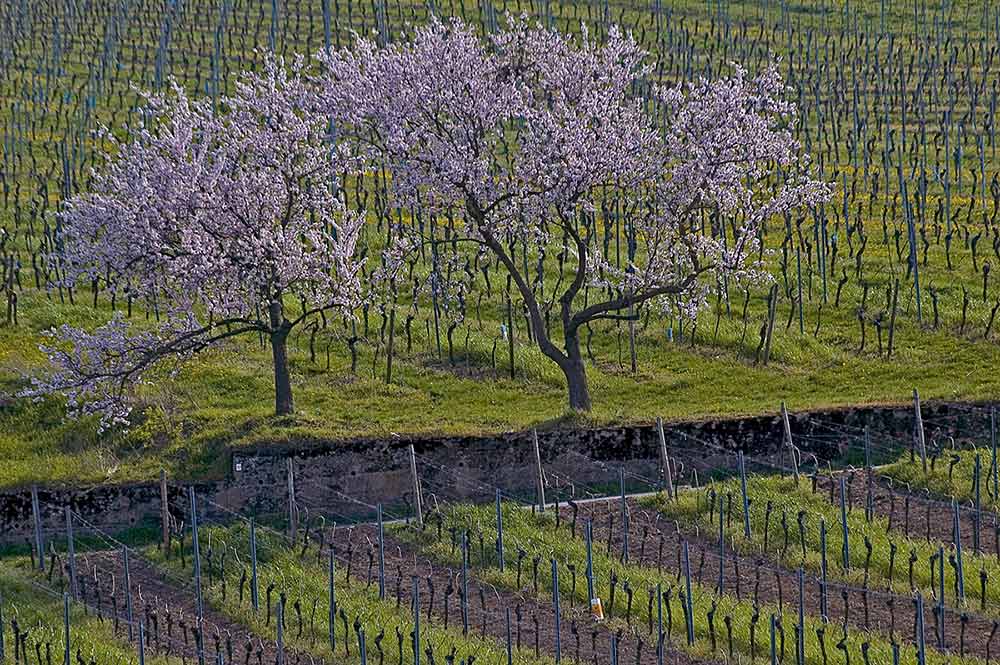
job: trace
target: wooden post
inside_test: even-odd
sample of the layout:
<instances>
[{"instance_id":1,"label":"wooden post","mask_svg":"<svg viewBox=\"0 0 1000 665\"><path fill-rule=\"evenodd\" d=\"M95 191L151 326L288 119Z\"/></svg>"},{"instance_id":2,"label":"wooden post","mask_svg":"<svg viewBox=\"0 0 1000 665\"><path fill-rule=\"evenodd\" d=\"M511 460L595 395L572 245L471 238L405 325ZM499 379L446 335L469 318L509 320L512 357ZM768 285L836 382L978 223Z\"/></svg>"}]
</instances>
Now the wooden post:
<instances>
[{"instance_id":1,"label":"wooden post","mask_svg":"<svg viewBox=\"0 0 1000 665\"><path fill-rule=\"evenodd\" d=\"M850 569L849 531L847 516L846 493L846 487L844 475L840 475L840 505L842 536L842 557L843 569L846 571Z\"/></svg>"},{"instance_id":2,"label":"wooden post","mask_svg":"<svg viewBox=\"0 0 1000 665\"><path fill-rule=\"evenodd\" d=\"M387 347L387 362L385 383L390 384L392 380L392 366L394 351L394 338L395 316L395 308L394 306L390 308L389 319L389 331Z\"/></svg>"},{"instance_id":3,"label":"wooden post","mask_svg":"<svg viewBox=\"0 0 1000 665\"><path fill-rule=\"evenodd\" d=\"M953 498L953 537L955 549L956 569L956 588L959 604L964 604L965 597L964 590L964 574L963 555L961 539L960 516L958 504Z\"/></svg>"},{"instance_id":4,"label":"wooden post","mask_svg":"<svg viewBox=\"0 0 1000 665\"><path fill-rule=\"evenodd\" d=\"M943 546L939 546L938 551L937 561L939 569L938 572L938 581L939 585L938 594L938 601L939 609L943 611L945 594L944 559L944 551ZM943 637L939 636L939 645L943 647ZM939 617L943 627L943 612Z\"/></svg>"},{"instance_id":5,"label":"wooden post","mask_svg":"<svg viewBox=\"0 0 1000 665\"><path fill-rule=\"evenodd\" d=\"M510 281L508 278L507 299L507 332L510 379L516 378L515 369L515 350L512 301L510 291Z\"/></svg>"},{"instance_id":6,"label":"wooden post","mask_svg":"<svg viewBox=\"0 0 1000 665\"><path fill-rule=\"evenodd\" d=\"M626 494L625 477L624 468L619 468L620 495L622 534L622 556L623 562L627 564L629 560L629 540L628 536L629 530L629 517L627 507Z\"/></svg>"},{"instance_id":7,"label":"wooden post","mask_svg":"<svg viewBox=\"0 0 1000 665\"><path fill-rule=\"evenodd\" d=\"M335 586L335 552L332 544L329 551L328 593L329 599L328 610L328 618L329 640L331 652L335 654L336 646L336 620L337 608Z\"/></svg>"},{"instance_id":8,"label":"wooden post","mask_svg":"<svg viewBox=\"0 0 1000 665\"><path fill-rule=\"evenodd\" d=\"M751 529L749 509L749 501L745 468L745 454L741 451L737 451L738 463L740 476L742 500L744 528L744 537L749 540L751 537Z\"/></svg>"},{"instance_id":9,"label":"wooden post","mask_svg":"<svg viewBox=\"0 0 1000 665\"><path fill-rule=\"evenodd\" d=\"M128 637L130 641L133 639L133 609L131 592L129 559L127 546L122 545L122 552L123 576L124 586L124 590L126 602L126 616L128 627Z\"/></svg>"},{"instance_id":10,"label":"wooden post","mask_svg":"<svg viewBox=\"0 0 1000 665\"><path fill-rule=\"evenodd\" d=\"M981 520L982 516L981 507L981 458L979 452L975 456L974 479L973 483L974 489L974 499L973 542L974 552L977 557L980 553L980 542Z\"/></svg>"},{"instance_id":11,"label":"wooden post","mask_svg":"<svg viewBox=\"0 0 1000 665\"><path fill-rule=\"evenodd\" d=\"M869 427L866 425L864 429L864 452L866 476L870 478L872 469L871 465L870 434Z\"/></svg>"},{"instance_id":12,"label":"wooden post","mask_svg":"<svg viewBox=\"0 0 1000 665\"><path fill-rule=\"evenodd\" d=\"M544 483L537 430L532 429L535 462L536 468L536 499L540 510L544 512L546 501L544 487Z\"/></svg>"},{"instance_id":13,"label":"wooden post","mask_svg":"<svg viewBox=\"0 0 1000 665\"><path fill-rule=\"evenodd\" d=\"M664 653L663 612L663 601L662 582L657 582L657 624L658 628L657 633L657 665L663 665L664 661Z\"/></svg>"},{"instance_id":14,"label":"wooden post","mask_svg":"<svg viewBox=\"0 0 1000 665\"><path fill-rule=\"evenodd\" d=\"M72 515L70 507L66 505L65 510L65 518L67 541L67 553L70 582L70 592L73 599L78 601L79 597L79 589L75 557L75 547L72 520Z\"/></svg>"},{"instance_id":15,"label":"wooden post","mask_svg":"<svg viewBox=\"0 0 1000 665\"><path fill-rule=\"evenodd\" d=\"M324 43L326 52L330 53L332 49L332 39L330 3L330 0L323 0L322 5L324 29ZM331 119L331 129L332 129L333 122Z\"/></svg>"},{"instance_id":16,"label":"wooden post","mask_svg":"<svg viewBox=\"0 0 1000 665\"><path fill-rule=\"evenodd\" d=\"M721 493L719 496L719 531L718 536L719 558L718 581L718 593L721 598L724 591L724 574L725 552L725 502Z\"/></svg>"},{"instance_id":17,"label":"wooden post","mask_svg":"<svg viewBox=\"0 0 1000 665\"><path fill-rule=\"evenodd\" d=\"M990 412L991 452L991 472L993 480L993 496L995 501L1000 501L1000 462L998 462L997 447L996 414L996 408L991 405Z\"/></svg>"},{"instance_id":18,"label":"wooden post","mask_svg":"<svg viewBox=\"0 0 1000 665\"><path fill-rule=\"evenodd\" d=\"M673 497L676 502L679 498L679 490L680 472L677 465L677 458L675 457L669 460L669 465L668 472L671 476L673 489ZM698 471L694 470L695 479Z\"/></svg>"},{"instance_id":19,"label":"wooden post","mask_svg":"<svg viewBox=\"0 0 1000 665\"><path fill-rule=\"evenodd\" d=\"M380 600L385 600L386 591L385 588L385 569L384 540L384 526L382 506L380 502L377 506L378 536L378 554L379 576L379 596Z\"/></svg>"},{"instance_id":20,"label":"wooden post","mask_svg":"<svg viewBox=\"0 0 1000 665\"><path fill-rule=\"evenodd\" d=\"M770 291L768 299L768 316L765 335L765 344L763 352L763 365L767 366L769 359L774 325L776 313L776 304L778 289L778 284L773 284Z\"/></svg>"},{"instance_id":21,"label":"wooden post","mask_svg":"<svg viewBox=\"0 0 1000 665\"><path fill-rule=\"evenodd\" d=\"M944 551L943 546L939 546L938 553L938 577L939 585L938 606L937 610L938 616L938 647L944 650L945 644L945 594Z\"/></svg>"},{"instance_id":22,"label":"wooden post","mask_svg":"<svg viewBox=\"0 0 1000 665\"><path fill-rule=\"evenodd\" d=\"M37 485L32 485L31 490L32 511L35 542L38 557L37 566L39 571L44 571L45 567L45 562L44 541L42 533L42 520L41 516Z\"/></svg>"},{"instance_id":23,"label":"wooden post","mask_svg":"<svg viewBox=\"0 0 1000 665\"><path fill-rule=\"evenodd\" d=\"M674 494L673 485L673 480L670 468L670 462L667 450L662 418L657 417L656 424L659 441L659 447L664 484L668 499Z\"/></svg>"},{"instance_id":24,"label":"wooden post","mask_svg":"<svg viewBox=\"0 0 1000 665\"><path fill-rule=\"evenodd\" d=\"M594 606L596 597L595 592L595 584L593 567L592 544L592 521L588 517L585 533L586 561L586 575L588 586L588 596L592 609Z\"/></svg>"},{"instance_id":25,"label":"wooden post","mask_svg":"<svg viewBox=\"0 0 1000 665\"><path fill-rule=\"evenodd\" d=\"M288 457L287 462L287 481L288 503L289 527L289 538L293 546L297 542L298 523L298 512L296 503L296 499L294 475L294 463L292 459Z\"/></svg>"},{"instance_id":26,"label":"wooden post","mask_svg":"<svg viewBox=\"0 0 1000 665\"><path fill-rule=\"evenodd\" d=\"M469 556L468 534L466 530L462 536L462 560L461 583L461 611L463 623L463 635L467 636L469 632L469 614L468 591L468 578ZM419 614L419 607L417 611Z\"/></svg>"},{"instance_id":27,"label":"wooden post","mask_svg":"<svg viewBox=\"0 0 1000 665\"><path fill-rule=\"evenodd\" d=\"M634 312L634 305L630 304L628 315L629 319L628 323L629 335L629 340L631 367L631 372L634 377L637 373L637 359L636 336Z\"/></svg>"},{"instance_id":28,"label":"wooden post","mask_svg":"<svg viewBox=\"0 0 1000 665\"><path fill-rule=\"evenodd\" d=\"M259 610L259 602L258 567L255 526L255 520L251 516L249 524L250 552L251 562L251 583L250 587L251 595L251 601L254 611Z\"/></svg>"},{"instance_id":29,"label":"wooden post","mask_svg":"<svg viewBox=\"0 0 1000 665\"><path fill-rule=\"evenodd\" d=\"M170 554L170 534L169 523L170 519L168 499L168 492L166 474L165 470L161 469L160 476L161 521L161 534L163 551L168 558Z\"/></svg>"},{"instance_id":30,"label":"wooden post","mask_svg":"<svg viewBox=\"0 0 1000 665\"><path fill-rule=\"evenodd\" d=\"M874 518L873 476L872 471L870 453L870 434L867 424L864 429L864 446L865 468L865 489L866 493L865 504L865 516L866 522L871 522Z\"/></svg>"},{"instance_id":31,"label":"wooden post","mask_svg":"<svg viewBox=\"0 0 1000 665\"><path fill-rule=\"evenodd\" d=\"M794 479L797 484L799 479L798 468L798 461L796 457L790 426L788 413L784 400L781 403L781 414L783 422L785 443L788 449L789 456L791 460Z\"/></svg>"},{"instance_id":32,"label":"wooden post","mask_svg":"<svg viewBox=\"0 0 1000 665\"><path fill-rule=\"evenodd\" d=\"M924 429L922 418L921 404L918 391L915 387L913 390L913 401L915 420L915 427L914 436L921 459L924 473L927 474L927 460Z\"/></svg>"},{"instance_id":33,"label":"wooden post","mask_svg":"<svg viewBox=\"0 0 1000 665\"><path fill-rule=\"evenodd\" d=\"M498 567L500 572L504 572L505 568L504 549L503 526L501 495L501 491L497 487L495 499L496 522L497 532L496 548Z\"/></svg>"},{"instance_id":34,"label":"wooden post","mask_svg":"<svg viewBox=\"0 0 1000 665\"><path fill-rule=\"evenodd\" d=\"M823 623L827 623L828 612L827 611L827 557L826 540L827 542L825 519L820 517L820 543L821 565L820 600L820 612Z\"/></svg>"},{"instance_id":35,"label":"wooden post","mask_svg":"<svg viewBox=\"0 0 1000 665\"><path fill-rule=\"evenodd\" d=\"M418 527L423 528L422 507L420 485L419 478L417 472L415 449L412 443L409 445L410 461L410 467L414 500L415 519Z\"/></svg>"},{"instance_id":36,"label":"wooden post","mask_svg":"<svg viewBox=\"0 0 1000 665\"><path fill-rule=\"evenodd\" d=\"M770 615L770 659L771 665L778 665L776 646L776 616L773 614Z\"/></svg>"}]
</instances>

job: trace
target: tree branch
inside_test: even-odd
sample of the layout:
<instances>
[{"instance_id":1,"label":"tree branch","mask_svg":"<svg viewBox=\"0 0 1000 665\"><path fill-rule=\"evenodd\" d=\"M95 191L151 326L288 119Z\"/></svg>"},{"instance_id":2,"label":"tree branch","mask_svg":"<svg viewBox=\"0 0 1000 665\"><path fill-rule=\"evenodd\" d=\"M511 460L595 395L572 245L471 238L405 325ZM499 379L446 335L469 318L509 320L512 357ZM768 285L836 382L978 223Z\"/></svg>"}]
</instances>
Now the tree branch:
<instances>
[{"instance_id":1,"label":"tree branch","mask_svg":"<svg viewBox=\"0 0 1000 665\"><path fill-rule=\"evenodd\" d=\"M649 289L633 294L629 294L616 299L594 304L575 314L570 321L570 330L574 331L582 325L599 317L605 318L606 313L619 311L628 307L638 305L659 296L680 294L690 288L701 274L711 269L713 265L708 265L697 268L682 280L678 282Z\"/></svg>"}]
</instances>

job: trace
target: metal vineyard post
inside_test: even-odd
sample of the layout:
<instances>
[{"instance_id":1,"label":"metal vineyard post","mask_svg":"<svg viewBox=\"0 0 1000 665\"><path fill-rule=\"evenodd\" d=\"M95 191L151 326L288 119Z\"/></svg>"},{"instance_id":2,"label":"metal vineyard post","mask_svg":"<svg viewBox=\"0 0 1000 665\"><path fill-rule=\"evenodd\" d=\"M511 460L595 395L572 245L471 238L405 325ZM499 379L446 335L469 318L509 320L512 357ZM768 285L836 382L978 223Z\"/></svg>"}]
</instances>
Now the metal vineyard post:
<instances>
[{"instance_id":1,"label":"metal vineyard post","mask_svg":"<svg viewBox=\"0 0 1000 665\"><path fill-rule=\"evenodd\" d=\"M844 476L842 474L839 479L840 483L840 504L842 535L842 557L843 569L846 571L850 569L849 531L847 517L846 492L846 485Z\"/></svg>"},{"instance_id":2,"label":"metal vineyard post","mask_svg":"<svg viewBox=\"0 0 1000 665\"><path fill-rule=\"evenodd\" d=\"M378 534L378 555L379 577L379 600L385 600L386 591L385 586L385 566L384 543L384 527L382 505L380 502L377 506Z\"/></svg>"},{"instance_id":3,"label":"metal vineyard post","mask_svg":"<svg viewBox=\"0 0 1000 665\"><path fill-rule=\"evenodd\" d=\"M129 640L133 640L133 609L131 593L129 555L128 548L122 545L122 554L124 585L124 590L126 602L126 615Z\"/></svg>"},{"instance_id":4,"label":"metal vineyard post","mask_svg":"<svg viewBox=\"0 0 1000 665\"><path fill-rule=\"evenodd\" d=\"M552 580L552 588L553 610L555 625L555 631L554 635L555 641L555 659L556 663L560 663L561 659L561 623L559 593L559 587L558 568L556 558L551 558Z\"/></svg>"},{"instance_id":5,"label":"metal vineyard post","mask_svg":"<svg viewBox=\"0 0 1000 665\"><path fill-rule=\"evenodd\" d=\"M258 570L257 549L255 520L251 517L249 521L250 554L251 560L251 584L250 586L252 606L255 612L259 610L259 589Z\"/></svg>"},{"instance_id":6,"label":"metal vineyard post","mask_svg":"<svg viewBox=\"0 0 1000 665\"><path fill-rule=\"evenodd\" d=\"M196 647L199 665L205 665L203 626L204 618L204 608L201 584L201 567L199 543L197 505L194 487L189 488L189 498L191 514L192 542L192 550L194 569L195 599L196 620L198 632Z\"/></svg>"},{"instance_id":7,"label":"metal vineyard post","mask_svg":"<svg viewBox=\"0 0 1000 665\"><path fill-rule=\"evenodd\" d=\"M740 478L742 500L744 529L744 537L749 540L751 537L751 529L749 509L749 500L747 486L747 482L745 466L745 457L743 451L737 451L737 456Z\"/></svg>"},{"instance_id":8,"label":"metal vineyard post","mask_svg":"<svg viewBox=\"0 0 1000 665\"><path fill-rule=\"evenodd\" d=\"M497 534L497 539L495 544L497 555L499 571L504 572L505 568L504 551L503 524L501 498L501 491L497 487L495 497L496 520Z\"/></svg>"},{"instance_id":9,"label":"metal vineyard post","mask_svg":"<svg viewBox=\"0 0 1000 665\"><path fill-rule=\"evenodd\" d=\"M77 577L74 540L72 520L72 515L70 507L66 505L65 510L65 516L67 539L67 553L70 581L70 592L74 600L79 599L79 587Z\"/></svg>"}]
</instances>

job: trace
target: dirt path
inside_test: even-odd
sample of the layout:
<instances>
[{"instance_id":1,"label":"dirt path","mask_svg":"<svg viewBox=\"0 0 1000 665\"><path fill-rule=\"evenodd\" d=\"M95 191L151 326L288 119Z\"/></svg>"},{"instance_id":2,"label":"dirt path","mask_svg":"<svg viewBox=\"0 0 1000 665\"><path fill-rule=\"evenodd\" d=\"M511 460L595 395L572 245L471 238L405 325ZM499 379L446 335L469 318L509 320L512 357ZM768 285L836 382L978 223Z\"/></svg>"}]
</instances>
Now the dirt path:
<instances>
[{"instance_id":1,"label":"dirt path","mask_svg":"<svg viewBox=\"0 0 1000 665\"><path fill-rule=\"evenodd\" d=\"M680 553L682 539L687 539L693 579L717 588L719 557L718 539L690 528L680 528L657 513L630 501L629 562L655 568L660 567L677 582L681 578ZM880 633L884 638L902 643L913 640L915 606L910 598L847 586L830 581L827 586L827 617L831 623L826 640L828 654L832 654L833 638L843 624ZM796 616L799 591L797 571L779 564L770 557L739 556L727 544L723 572L724 590L751 603L768 603L779 605L787 615ZM945 649L957 654L961 651L964 637L964 653L984 656L994 624L991 619L969 615L964 623L959 614L945 607ZM595 546L606 548L610 530L612 552L622 552L620 505L616 500L581 506L579 519L593 519ZM821 616L821 586L818 578L806 571L803 598L806 615ZM927 597L924 614L926 643L931 648L938 644L933 599ZM999 642L995 638L990 653L995 654ZM901 560L900 570L905 571L905 561ZM734 522L729 528L741 528ZM610 527L612 515L616 524Z\"/></svg>"},{"instance_id":2,"label":"dirt path","mask_svg":"<svg viewBox=\"0 0 1000 665\"><path fill-rule=\"evenodd\" d=\"M680 576L680 541L688 540L694 579L711 588L719 576L719 548L715 535L677 526L671 521L629 499L629 562L663 570L674 605L671 640L683 639L683 620L676 591ZM193 585L180 573L174 574L137 557L130 565L134 617L146 626L148 651L195 660L197 649ZM507 636L506 609L510 609L512 641L526 651L554 656L557 631L552 602L541 600L531 581L531 558L528 554L521 591L499 590L482 580L476 567L470 568L468 615L470 633L491 637L503 643ZM410 605L414 576L419 583L421 619L441 626L462 627L459 572L430 561L408 543L389 538L386 549L386 584L388 601ZM912 641L914 609L911 599L872 589L848 588L831 581L826 592L826 612L831 623L826 634L827 655L833 656L842 624L871 630L902 643ZM786 638L791 644L798 597L797 572L769 557L738 556L728 545L725 549L723 590L751 604L770 603L783 608ZM874 511L889 518L892 531L949 543L952 539L952 518L941 519L947 506L920 493L907 493L881 478L872 485ZM627 612L623 574L612 594L609 580L598 581L607 614L630 623L618 636L618 663L655 663L656 641L648 609L655 595L650 589L633 589L632 610ZM116 624L116 632L124 638L127 634L120 555L112 551L77 556L81 590L88 605ZM213 662L220 651L228 664L263 665L276 662L276 645L206 606L204 627L206 662ZM594 621L588 609L564 591L558 633L562 656L594 664L610 663L611 635L608 624ZM944 638L947 651L982 657L997 652L996 622L982 616L965 616L946 606ZM621 553L623 540L618 500L580 504L576 537L581 537L583 521L593 519L595 547ZM365 540L376 541L373 526L354 527L355 549L351 583L373 584ZM807 615L821 615L822 595L818 578L806 573L803 599ZM396 662L400 635L369 636L369 653L375 648L388 663ZM986 553L999 546L995 513L984 513L979 546ZM925 600L926 645L936 648L938 623L932 597ZM864 474L855 472L848 492L853 510L865 510ZM974 518L970 511L961 512L962 541L972 560ZM839 504L839 482L820 478L816 490ZM293 614L289 598L285 634L301 631L302 606ZM666 661L692 665L716 661L695 659L671 647ZM715 617L719 657L724 658L726 647L724 616ZM767 649L766 617L761 617L757 630L758 657ZM357 651L356 634L338 620L338 634L347 634L353 656ZM562 528L570 538L572 509L561 507ZM897 572L905 579L907 563L905 552L897 554ZM286 648L287 662L316 660ZM576 563L576 584L585 583L583 561ZM569 590L569 576L564 563L560 571L564 590ZM456 654L432 653L439 662ZM409 650L409 635L403 636L403 648ZM979 593L967 588L970 599Z\"/></svg>"},{"instance_id":3,"label":"dirt path","mask_svg":"<svg viewBox=\"0 0 1000 665\"><path fill-rule=\"evenodd\" d=\"M947 543L953 543L953 509L950 502L941 500L927 492L909 489L905 484L895 483L889 478L877 476L872 484L873 505L875 512L888 518L892 530L914 539ZM993 510L983 509L979 517L979 551L983 554L1000 558L1000 517ZM964 551L971 554L975 551L976 516L971 505L962 505L959 512L962 543ZM848 494L854 509L864 511L867 491L863 471L847 474L852 480ZM825 478L817 488L829 497L831 481ZM833 494L838 504L840 499L839 481L833 481Z\"/></svg>"},{"instance_id":4,"label":"dirt path","mask_svg":"<svg viewBox=\"0 0 1000 665\"><path fill-rule=\"evenodd\" d=\"M147 651L197 661L197 629L194 586L181 574L166 570L138 557L131 557L129 563L129 572L132 595L133 624L140 622L145 626ZM99 552L77 557L80 579L85 582L81 587L82 600L115 624L116 634L123 638L129 637L122 559L117 552ZM274 640L261 637L245 626L212 609L206 600L203 619L204 649L206 663L215 663L217 653L222 653L226 663L257 665L277 662L277 646ZM285 646L286 662L294 662L310 658ZM208 579L203 577L203 593L208 594ZM137 638L137 626L132 634L132 640ZM285 628L292 623L286 615Z\"/></svg>"},{"instance_id":5,"label":"dirt path","mask_svg":"<svg viewBox=\"0 0 1000 665\"><path fill-rule=\"evenodd\" d=\"M469 599L468 612L470 633L490 637L506 643L506 610L510 609L512 643L532 653L553 657L556 652L556 634L560 639L562 659L601 665L611 662L611 631L607 623L594 621L588 609L564 592L560 602L560 624L557 632L554 603L540 600L531 583L531 574L524 574L522 590L517 592L498 588L482 580L476 565L469 568ZM422 620L434 620L437 624L461 628L463 624L461 601L461 571L428 560L422 552L406 542L386 536L386 579L387 599L411 605L413 576L418 579ZM629 629L618 634L618 659L620 663L656 663L656 637L636 620ZM686 665L721 665L721 661L694 658L668 644L664 662ZM367 527L355 528L354 539L377 541L373 531L366 533ZM367 583L367 556L358 571L358 579ZM672 637L677 640L681 634L675 630Z\"/></svg>"}]
</instances>

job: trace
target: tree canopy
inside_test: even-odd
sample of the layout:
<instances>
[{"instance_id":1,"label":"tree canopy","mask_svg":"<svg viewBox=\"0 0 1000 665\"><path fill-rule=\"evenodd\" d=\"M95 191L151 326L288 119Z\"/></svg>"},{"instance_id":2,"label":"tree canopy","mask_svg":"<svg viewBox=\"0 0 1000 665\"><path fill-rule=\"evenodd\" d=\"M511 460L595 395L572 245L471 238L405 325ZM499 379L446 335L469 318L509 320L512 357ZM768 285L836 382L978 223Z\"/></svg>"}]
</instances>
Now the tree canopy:
<instances>
[{"instance_id":1,"label":"tree canopy","mask_svg":"<svg viewBox=\"0 0 1000 665\"><path fill-rule=\"evenodd\" d=\"M156 312L158 325L136 329L121 313L91 333L63 325L46 348L54 369L27 393L63 392L73 408L101 412L107 424L127 416L129 389L156 363L182 359L234 336L249 333L267 336L273 352L276 414L293 412L286 343L289 332L313 315L333 309L351 315L367 295L386 298L380 284L391 284L409 254L437 240L400 215L390 224L377 269L365 274L356 249L367 211L346 206L339 180L383 173L389 206L446 215L460 221L449 238L455 264L428 277L434 291L464 299L471 270L456 248L469 246L474 257L490 257L509 277L526 308L532 341L565 374L570 409L588 411L591 401L580 345L581 329L602 318L634 322L645 307L693 315L718 288L769 280L762 267L761 225L770 218L798 214L828 200L832 188L811 176L810 162L791 133L798 118L775 65L753 77L737 65L728 77L675 88L654 83L648 56L630 35L613 28L600 42L584 31L576 37L513 19L498 33L484 38L459 20L435 20L387 46L360 36L350 49L319 52L311 63L270 59L261 72L242 75L232 96L213 102L191 99L176 85L168 95L150 97L133 141L120 144L109 131L106 163L90 191L70 199L58 216L59 250L52 257L63 285L100 280L130 304L139 298ZM607 227L623 223L627 245L625 262L608 257ZM540 265L555 251L559 275L548 280L528 263Z\"/></svg>"},{"instance_id":2,"label":"tree canopy","mask_svg":"<svg viewBox=\"0 0 1000 665\"><path fill-rule=\"evenodd\" d=\"M578 38L513 19L504 31L484 39L456 18L416 28L411 40L383 46L361 37L353 48L320 55L323 70L317 81L321 108L337 122L340 139L367 168L390 170L392 192L399 202L464 217L462 242L473 243L496 258L511 277L529 313L532 335L542 352L566 374L571 409L589 410L590 399L580 347L579 328L599 319L635 319L641 306L676 307L690 313L705 305L708 294L723 278L733 285L769 279L761 269L760 225L767 219L821 203L829 197L831 188L809 176L809 163L789 129L797 119L775 65L753 78L737 65L731 77L676 89L652 84L647 55L631 36L613 28L600 44L584 30ZM608 259L600 239L612 198L627 226L628 258L623 268ZM515 254L542 256L554 243L560 247L560 278L554 290L532 276ZM557 318L561 331L551 332L550 316ZM400 225L402 235L416 231Z\"/></svg>"}]
</instances>

